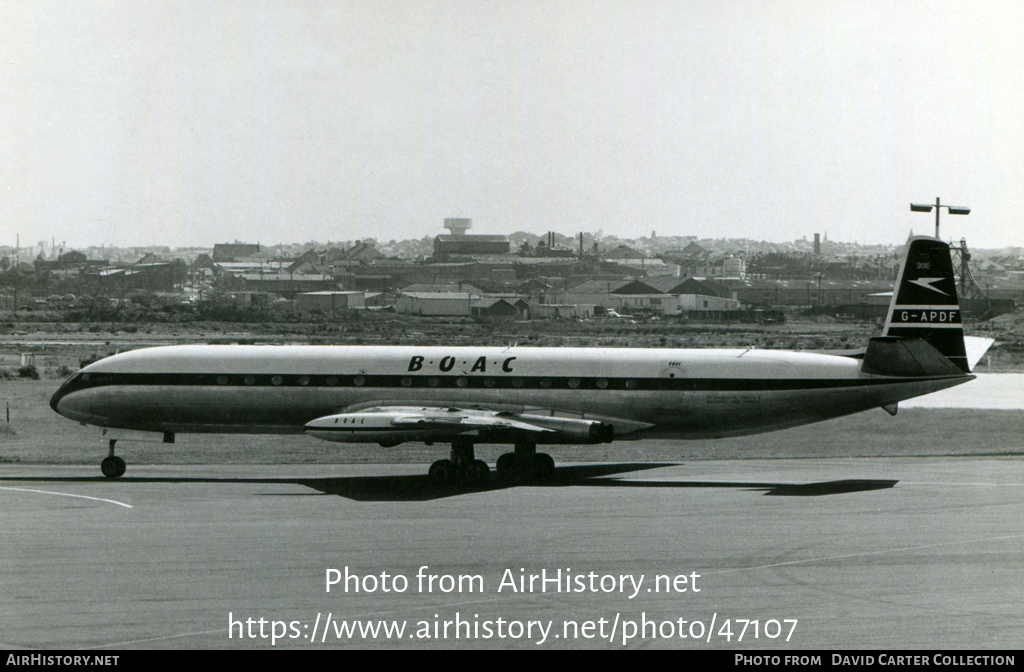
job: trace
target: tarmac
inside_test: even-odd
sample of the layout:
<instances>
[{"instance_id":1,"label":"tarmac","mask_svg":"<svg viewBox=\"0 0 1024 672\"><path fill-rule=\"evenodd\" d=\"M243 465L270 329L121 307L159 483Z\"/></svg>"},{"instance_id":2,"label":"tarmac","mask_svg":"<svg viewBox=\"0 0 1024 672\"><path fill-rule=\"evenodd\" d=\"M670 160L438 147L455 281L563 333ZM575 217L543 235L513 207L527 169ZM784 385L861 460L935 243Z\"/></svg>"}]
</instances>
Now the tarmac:
<instances>
[{"instance_id":1,"label":"tarmac","mask_svg":"<svg viewBox=\"0 0 1024 672\"><path fill-rule=\"evenodd\" d=\"M0 603L0 648L87 650L253 648L465 648L920 649L1016 649L1024 646L1024 457L964 457L772 459L560 464L551 482L475 489L433 487L425 477L426 465L130 465L128 475L114 482L97 476L97 466L0 465Z\"/></svg>"}]
</instances>

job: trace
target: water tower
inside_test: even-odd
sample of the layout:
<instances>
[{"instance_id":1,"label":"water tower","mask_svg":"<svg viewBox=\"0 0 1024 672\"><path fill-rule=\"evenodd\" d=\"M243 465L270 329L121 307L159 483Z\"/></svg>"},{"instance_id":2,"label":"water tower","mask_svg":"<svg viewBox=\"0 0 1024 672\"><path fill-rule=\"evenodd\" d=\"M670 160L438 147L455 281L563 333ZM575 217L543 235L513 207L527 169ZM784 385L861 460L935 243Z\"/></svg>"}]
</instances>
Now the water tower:
<instances>
[{"instance_id":1,"label":"water tower","mask_svg":"<svg viewBox=\"0 0 1024 672\"><path fill-rule=\"evenodd\" d=\"M444 227L450 231L452 236L465 236L467 230L471 228L471 219L467 218L445 218L444 223Z\"/></svg>"}]
</instances>

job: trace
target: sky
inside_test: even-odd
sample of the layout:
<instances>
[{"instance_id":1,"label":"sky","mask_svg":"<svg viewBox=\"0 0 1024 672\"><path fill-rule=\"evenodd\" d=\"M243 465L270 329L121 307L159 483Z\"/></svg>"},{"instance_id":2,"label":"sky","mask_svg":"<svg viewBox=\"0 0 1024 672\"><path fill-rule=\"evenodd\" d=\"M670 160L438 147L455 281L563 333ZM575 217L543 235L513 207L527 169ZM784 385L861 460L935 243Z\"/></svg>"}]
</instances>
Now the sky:
<instances>
[{"instance_id":1,"label":"sky","mask_svg":"<svg viewBox=\"0 0 1024 672\"><path fill-rule=\"evenodd\" d=\"M941 235L982 249L1024 244L1024 3L1018 1L550 0L180 1L0 0L0 246L54 239L70 246L200 246L237 240L267 244L358 239L398 240L440 234L444 217L472 217L474 234L598 231L625 238L674 235L788 241L825 232L830 240L898 244L909 234L934 233L934 215L910 212L911 201L971 207L968 217L943 215Z\"/></svg>"}]
</instances>

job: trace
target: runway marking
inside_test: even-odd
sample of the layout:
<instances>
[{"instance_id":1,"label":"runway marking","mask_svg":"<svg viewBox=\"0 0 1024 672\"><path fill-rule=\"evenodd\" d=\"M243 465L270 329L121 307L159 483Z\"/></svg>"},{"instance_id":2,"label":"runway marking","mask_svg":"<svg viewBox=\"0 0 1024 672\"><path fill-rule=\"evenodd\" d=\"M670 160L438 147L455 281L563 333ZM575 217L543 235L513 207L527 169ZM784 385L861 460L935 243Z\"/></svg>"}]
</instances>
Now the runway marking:
<instances>
[{"instance_id":1,"label":"runway marking","mask_svg":"<svg viewBox=\"0 0 1024 672\"><path fill-rule=\"evenodd\" d=\"M132 505L115 500L101 498L74 494L50 491L0 486L0 490L6 490L46 494L78 498L109 503L128 508L133 508Z\"/></svg>"},{"instance_id":2,"label":"runway marking","mask_svg":"<svg viewBox=\"0 0 1024 672\"><path fill-rule=\"evenodd\" d=\"M105 644L87 647L83 647L76 650L92 650L118 646L137 644L165 640L226 632L228 631L223 629L214 630L166 636L119 642Z\"/></svg>"},{"instance_id":3,"label":"runway marking","mask_svg":"<svg viewBox=\"0 0 1024 672\"><path fill-rule=\"evenodd\" d=\"M1024 534L1017 534L982 539L964 540L916 546L895 548L876 551L870 551L825 557L790 561L750 567L745 567L705 572L708 575L773 568L799 564L804 564L850 558L927 549L948 546L966 544L973 544L1012 539L1024 539Z\"/></svg>"},{"instance_id":4,"label":"runway marking","mask_svg":"<svg viewBox=\"0 0 1024 672\"><path fill-rule=\"evenodd\" d=\"M945 482L913 482L903 481L900 485L948 486L969 486L992 487L1024 487L1024 483L995 483L953 482L949 483Z\"/></svg>"},{"instance_id":5,"label":"runway marking","mask_svg":"<svg viewBox=\"0 0 1024 672\"><path fill-rule=\"evenodd\" d=\"M350 620L413 611L430 610L478 604L500 602L500 598L475 600L439 605L425 605L408 609L399 609L375 612L370 612L348 617L346 620ZM211 630L134 640L110 643L80 648L75 650L93 650L105 648L138 644L181 638L230 632L228 629Z\"/></svg>"}]
</instances>

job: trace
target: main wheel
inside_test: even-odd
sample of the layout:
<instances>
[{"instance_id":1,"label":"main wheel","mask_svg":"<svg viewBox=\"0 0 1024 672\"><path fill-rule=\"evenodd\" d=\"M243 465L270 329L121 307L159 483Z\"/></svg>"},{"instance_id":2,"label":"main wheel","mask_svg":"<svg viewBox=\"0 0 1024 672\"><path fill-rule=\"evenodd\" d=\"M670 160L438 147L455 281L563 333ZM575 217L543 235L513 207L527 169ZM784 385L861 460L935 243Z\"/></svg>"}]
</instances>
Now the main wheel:
<instances>
[{"instance_id":1,"label":"main wheel","mask_svg":"<svg viewBox=\"0 0 1024 672\"><path fill-rule=\"evenodd\" d=\"M474 485L484 485L489 481L490 475L490 469L486 462L479 460L475 460L465 467L463 474L464 479L467 484Z\"/></svg>"},{"instance_id":2,"label":"main wheel","mask_svg":"<svg viewBox=\"0 0 1024 672\"><path fill-rule=\"evenodd\" d=\"M555 468L555 463L553 459L549 454L543 453L538 453L535 455L533 467L534 473L538 478L548 478L553 475Z\"/></svg>"},{"instance_id":3,"label":"main wheel","mask_svg":"<svg viewBox=\"0 0 1024 672\"><path fill-rule=\"evenodd\" d=\"M498 457L496 464L496 469L498 472L499 477L508 477L512 475L515 470L515 455L512 453L505 453Z\"/></svg>"},{"instance_id":4,"label":"main wheel","mask_svg":"<svg viewBox=\"0 0 1024 672\"><path fill-rule=\"evenodd\" d=\"M454 463L450 460L438 460L431 465L428 472L429 477L432 482L438 485L449 485L455 482L458 477L458 472Z\"/></svg>"},{"instance_id":5,"label":"main wheel","mask_svg":"<svg viewBox=\"0 0 1024 672\"><path fill-rule=\"evenodd\" d=\"M104 476L108 478L117 478L123 475L126 470L126 463L120 456L109 456L101 462L101 470Z\"/></svg>"}]
</instances>

